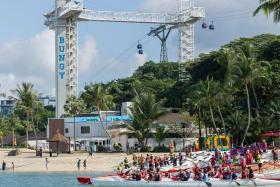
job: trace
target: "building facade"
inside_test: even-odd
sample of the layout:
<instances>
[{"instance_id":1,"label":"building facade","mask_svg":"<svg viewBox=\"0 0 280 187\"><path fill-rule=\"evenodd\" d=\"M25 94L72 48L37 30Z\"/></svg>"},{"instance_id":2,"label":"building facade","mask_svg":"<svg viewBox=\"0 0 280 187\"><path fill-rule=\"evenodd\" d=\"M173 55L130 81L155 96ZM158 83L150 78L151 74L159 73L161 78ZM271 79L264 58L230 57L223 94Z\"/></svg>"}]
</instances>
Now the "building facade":
<instances>
[{"instance_id":1,"label":"building facade","mask_svg":"<svg viewBox=\"0 0 280 187\"><path fill-rule=\"evenodd\" d=\"M82 117L54 119L49 119L47 130L47 138L50 139L54 136L57 130L63 135L70 140L70 146L72 151L75 143L78 149L82 150L86 150L88 151L91 147L95 152L98 146L108 147L106 148L110 149L112 144L110 135L107 131L107 129L113 126L125 123L129 123L131 120L129 116L124 116L108 115L101 118L98 116ZM74 143L74 139L76 139L76 142Z\"/></svg>"},{"instance_id":2,"label":"building facade","mask_svg":"<svg viewBox=\"0 0 280 187\"><path fill-rule=\"evenodd\" d=\"M0 116L5 117L6 117L12 114L13 111L15 106L16 101L12 99L0 99Z\"/></svg>"},{"instance_id":3,"label":"building facade","mask_svg":"<svg viewBox=\"0 0 280 187\"><path fill-rule=\"evenodd\" d=\"M40 102L41 102L43 106L51 106L55 107L56 105L56 97L52 96L41 96L38 98Z\"/></svg>"}]
</instances>

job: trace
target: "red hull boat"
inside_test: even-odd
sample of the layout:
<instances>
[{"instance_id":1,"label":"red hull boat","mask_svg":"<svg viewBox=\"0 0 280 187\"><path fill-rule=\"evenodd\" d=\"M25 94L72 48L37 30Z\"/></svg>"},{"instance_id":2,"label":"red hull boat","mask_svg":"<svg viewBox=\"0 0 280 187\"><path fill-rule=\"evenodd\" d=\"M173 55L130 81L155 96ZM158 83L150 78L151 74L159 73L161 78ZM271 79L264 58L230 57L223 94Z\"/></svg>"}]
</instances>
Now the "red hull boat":
<instances>
[{"instance_id":1,"label":"red hull boat","mask_svg":"<svg viewBox=\"0 0 280 187\"><path fill-rule=\"evenodd\" d=\"M81 177L77 177L78 182L81 184L92 184L90 180L92 178L89 176L79 176Z\"/></svg>"}]
</instances>

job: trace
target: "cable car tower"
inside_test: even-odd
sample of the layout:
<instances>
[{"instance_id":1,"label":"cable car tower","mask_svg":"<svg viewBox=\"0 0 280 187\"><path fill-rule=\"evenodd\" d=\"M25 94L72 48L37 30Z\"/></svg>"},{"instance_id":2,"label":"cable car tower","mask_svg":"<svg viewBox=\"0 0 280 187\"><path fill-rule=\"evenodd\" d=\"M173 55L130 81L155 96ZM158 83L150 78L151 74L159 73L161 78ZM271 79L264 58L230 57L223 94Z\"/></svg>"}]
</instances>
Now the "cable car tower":
<instances>
[{"instance_id":1,"label":"cable car tower","mask_svg":"<svg viewBox=\"0 0 280 187\"><path fill-rule=\"evenodd\" d=\"M65 113L64 108L65 102L68 97L73 95L77 95L78 71L77 73L78 62L78 45L77 24L81 21L117 22L133 23L156 24L172 26L179 29L179 64L180 80L184 80L186 72L184 63L194 60L194 29L193 24L197 21L205 16L205 9L202 7L193 7L193 0L179 0L179 11L176 13L155 13L133 12L95 11L97 10L90 10L83 7L83 0L55 0L55 9L44 15L46 19L44 24L54 31L55 29L56 61L56 72L55 76L56 84L56 117L61 117L61 115Z\"/></svg>"},{"instance_id":2,"label":"cable car tower","mask_svg":"<svg viewBox=\"0 0 280 187\"><path fill-rule=\"evenodd\" d=\"M167 28L166 25L162 25L157 28L151 28L151 30L148 34L148 36L154 35L152 36L157 36L158 38L161 42L161 47L160 60L161 64L163 62L168 62L168 58L167 47L166 42L170 33L172 29L176 27L177 26L172 26Z\"/></svg>"}]
</instances>

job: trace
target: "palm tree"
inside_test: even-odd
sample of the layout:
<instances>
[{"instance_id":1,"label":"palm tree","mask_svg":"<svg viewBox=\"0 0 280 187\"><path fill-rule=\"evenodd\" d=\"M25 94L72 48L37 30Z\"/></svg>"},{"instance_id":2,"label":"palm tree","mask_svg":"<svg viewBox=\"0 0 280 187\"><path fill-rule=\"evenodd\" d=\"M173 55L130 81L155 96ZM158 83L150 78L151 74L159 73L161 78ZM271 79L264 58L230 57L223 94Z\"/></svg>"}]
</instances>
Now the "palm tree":
<instances>
[{"instance_id":1,"label":"palm tree","mask_svg":"<svg viewBox=\"0 0 280 187\"><path fill-rule=\"evenodd\" d=\"M37 91L34 90L34 86L32 83L28 83L24 82L20 85L17 85L17 87L15 90L11 90L12 93L16 95L16 97L12 97L16 100L16 108L25 111L26 115L27 126L26 127L26 139L27 149L28 147L28 132L30 128L30 117L31 119L31 126L34 132L34 133L36 140L36 154L37 152L37 135L35 127L34 129L33 116L34 108L38 105L39 101L38 100L38 95Z\"/></svg>"},{"instance_id":2,"label":"palm tree","mask_svg":"<svg viewBox=\"0 0 280 187\"><path fill-rule=\"evenodd\" d=\"M81 94L80 98L82 98L86 104L86 108L91 112L93 111L97 111L99 116L100 122L103 128L109 137L110 137L110 135L107 131L103 123L101 112L103 110L111 110L115 108L115 104L113 101L113 96L109 94L108 95L108 90L101 85L103 84L91 84L90 86L86 86L85 89L86 91Z\"/></svg>"},{"instance_id":3,"label":"palm tree","mask_svg":"<svg viewBox=\"0 0 280 187\"><path fill-rule=\"evenodd\" d=\"M130 131L124 133L127 134L131 135L137 139L142 151L145 146L145 138L148 133L149 133L150 129L143 123L142 119L139 118L139 116L134 116L132 119L132 123L130 124L126 124L126 128Z\"/></svg>"},{"instance_id":4,"label":"palm tree","mask_svg":"<svg viewBox=\"0 0 280 187\"><path fill-rule=\"evenodd\" d=\"M147 136L150 131L151 126L154 120L155 120L159 117L165 113L161 111L159 107L159 103L156 102L155 97L153 94L149 93L140 93L140 94L135 91L136 96L133 100L133 105L131 109L131 117L133 121L131 125L127 125L128 129L131 130L132 134L137 135L137 138L142 149L147 146Z\"/></svg>"},{"instance_id":5,"label":"palm tree","mask_svg":"<svg viewBox=\"0 0 280 187\"><path fill-rule=\"evenodd\" d=\"M154 137L156 141L157 143L158 141L158 145L160 148L160 144L165 138L165 127L161 126L160 126L156 128L156 134L155 132Z\"/></svg>"},{"instance_id":6,"label":"palm tree","mask_svg":"<svg viewBox=\"0 0 280 187\"><path fill-rule=\"evenodd\" d=\"M249 89L250 86L253 87L253 84L256 79L260 79L265 71L266 71L266 67L262 65L270 66L265 62L257 62L256 57L253 52L253 47L250 45L246 44L241 48L236 49L236 54L234 57L234 62L231 69L232 70L232 74L235 79L237 84L239 85L241 83L245 88L245 89L247 100L248 120L247 125L241 144L243 144L247 135L251 122L251 107ZM256 102L257 102L256 96L254 93Z\"/></svg>"},{"instance_id":7,"label":"palm tree","mask_svg":"<svg viewBox=\"0 0 280 187\"><path fill-rule=\"evenodd\" d=\"M225 124L231 133L235 140L236 145L239 145L240 132L241 132L245 129L246 123L246 116L240 111L237 110L231 113L227 116L226 116L225 120Z\"/></svg>"},{"instance_id":8,"label":"palm tree","mask_svg":"<svg viewBox=\"0 0 280 187\"><path fill-rule=\"evenodd\" d=\"M280 124L280 102L278 98L276 101L272 101L269 105L268 108L270 115L270 117L272 121L272 126L273 130L279 130Z\"/></svg>"},{"instance_id":9,"label":"palm tree","mask_svg":"<svg viewBox=\"0 0 280 187\"><path fill-rule=\"evenodd\" d=\"M78 98L75 96L70 96L66 101L66 102L64 106L65 111L69 113L71 115L73 115L74 119L74 147L75 151L77 150L76 147L76 128L75 119L77 115L85 111L85 104L83 100Z\"/></svg>"},{"instance_id":10,"label":"palm tree","mask_svg":"<svg viewBox=\"0 0 280 187\"><path fill-rule=\"evenodd\" d=\"M100 84L94 84L96 85L91 84L93 85L87 86L86 86L85 90L87 90L81 94L81 98L83 99L86 104L87 109L91 112L91 111L98 110L96 111L105 110L111 110L115 108L115 105L113 101L113 98L104 87Z\"/></svg>"},{"instance_id":11,"label":"palm tree","mask_svg":"<svg viewBox=\"0 0 280 187\"><path fill-rule=\"evenodd\" d=\"M254 16L258 14L261 11L263 11L266 16L268 16L272 13L273 13L274 21L275 22L279 22L280 20L280 0L259 0L260 4L258 8L253 12Z\"/></svg>"},{"instance_id":12,"label":"palm tree","mask_svg":"<svg viewBox=\"0 0 280 187\"><path fill-rule=\"evenodd\" d=\"M3 137L8 134L8 131L6 123L5 124L5 119L4 118L0 118L0 141L2 148L4 146L3 141Z\"/></svg>"},{"instance_id":13,"label":"palm tree","mask_svg":"<svg viewBox=\"0 0 280 187\"><path fill-rule=\"evenodd\" d=\"M203 81L202 79L198 84L194 85L193 90L189 96L190 99L197 101L196 103L200 106L201 110L203 108L208 108L208 109L210 113L213 126L216 133L219 133L217 129L217 127L214 116L213 111L213 107L215 107L217 102L217 94L219 93L219 89L220 87L219 83L215 81L211 78L207 77L207 79Z\"/></svg>"},{"instance_id":14,"label":"palm tree","mask_svg":"<svg viewBox=\"0 0 280 187\"><path fill-rule=\"evenodd\" d=\"M19 118L13 113L7 120L6 123L7 121L7 125L12 134L12 146L14 147L16 143L15 129L16 130L23 128L22 124Z\"/></svg>"}]
</instances>

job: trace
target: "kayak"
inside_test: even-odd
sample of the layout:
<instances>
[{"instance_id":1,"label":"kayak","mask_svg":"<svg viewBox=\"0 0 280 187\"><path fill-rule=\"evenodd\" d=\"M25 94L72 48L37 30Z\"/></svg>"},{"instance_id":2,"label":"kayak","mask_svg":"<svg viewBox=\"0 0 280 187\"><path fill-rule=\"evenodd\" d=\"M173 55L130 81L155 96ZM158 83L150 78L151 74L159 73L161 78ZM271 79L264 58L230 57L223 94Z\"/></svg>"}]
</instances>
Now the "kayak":
<instances>
[{"instance_id":1,"label":"kayak","mask_svg":"<svg viewBox=\"0 0 280 187\"><path fill-rule=\"evenodd\" d=\"M206 186L204 187L211 186L216 187L231 186L273 186L280 185L280 181L263 179L246 179L228 180L212 179L206 182L204 181L196 181L192 180L186 181L174 181L171 179L167 178L163 178L163 180L158 182L153 181L149 181L143 180L139 181L127 180L122 178L118 176L109 176L107 177L100 177L90 178L91 182L94 186L107 187L119 186L124 187L132 187L130 186L139 187L187 187L185 186L192 187L201 187Z\"/></svg>"},{"instance_id":2,"label":"kayak","mask_svg":"<svg viewBox=\"0 0 280 187\"><path fill-rule=\"evenodd\" d=\"M91 177L89 176L81 176L77 177L77 179L80 184L92 184L91 181Z\"/></svg>"}]
</instances>

